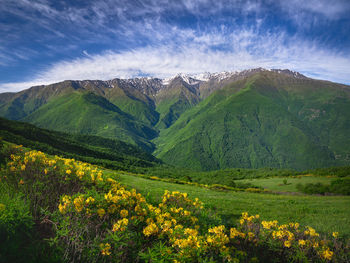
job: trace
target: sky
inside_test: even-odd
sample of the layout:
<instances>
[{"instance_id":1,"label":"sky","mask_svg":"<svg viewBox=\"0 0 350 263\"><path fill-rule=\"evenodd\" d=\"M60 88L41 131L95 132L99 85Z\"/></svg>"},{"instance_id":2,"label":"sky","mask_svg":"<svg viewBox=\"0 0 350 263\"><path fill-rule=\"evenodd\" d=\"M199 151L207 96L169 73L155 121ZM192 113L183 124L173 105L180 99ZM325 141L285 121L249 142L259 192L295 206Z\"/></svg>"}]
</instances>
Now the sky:
<instances>
[{"instance_id":1,"label":"sky","mask_svg":"<svg viewBox=\"0 0 350 263\"><path fill-rule=\"evenodd\" d=\"M309 77L350 84L350 0L174 0L0 0L0 92L17 91L36 85L47 84L67 80L128 78L149 76L161 78L171 77L179 73L195 74L205 72L237 71L256 67L288 69L297 71Z\"/></svg>"}]
</instances>

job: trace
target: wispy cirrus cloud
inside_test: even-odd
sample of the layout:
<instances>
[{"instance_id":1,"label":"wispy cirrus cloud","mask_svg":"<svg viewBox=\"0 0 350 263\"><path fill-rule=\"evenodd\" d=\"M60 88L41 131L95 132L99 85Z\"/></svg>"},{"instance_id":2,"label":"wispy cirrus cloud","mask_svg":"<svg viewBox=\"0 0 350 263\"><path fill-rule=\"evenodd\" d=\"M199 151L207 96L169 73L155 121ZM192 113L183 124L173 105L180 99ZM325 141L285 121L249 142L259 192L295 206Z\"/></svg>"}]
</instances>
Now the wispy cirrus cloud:
<instances>
[{"instance_id":1,"label":"wispy cirrus cloud","mask_svg":"<svg viewBox=\"0 0 350 263\"><path fill-rule=\"evenodd\" d=\"M1 74L0 87L1 91L18 90L37 84L46 84L67 79L109 79L117 77L153 76L160 77L168 77L179 72L196 73L206 71L236 70L256 67L279 68L287 68L299 71L311 76L350 84L350 63L350 39L343 25L350 25L348 14L350 5L346 0L275 1L271 0L142 0L60 1L38 0L4 0L4 4L0 5L0 12L9 22L0 27L0 34L4 36L0 41L0 68L10 72L14 68L11 81L6 80L7 73ZM27 61L34 70L28 71L28 66L20 66ZM334 28L340 29L333 33Z\"/></svg>"},{"instance_id":2,"label":"wispy cirrus cloud","mask_svg":"<svg viewBox=\"0 0 350 263\"><path fill-rule=\"evenodd\" d=\"M279 4L281 9L288 12L292 17L296 14L304 13L304 15L317 15L319 14L323 16L328 19L342 19L344 16L347 17L350 10L350 2L347 0L310 0L306 1L302 0L292 0L288 1L280 1Z\"/></svg>"},{"instance_id":3,"label":"wispy cirrus cloud","mask_svg":"<svg viewBox=\"0 0 350 263\"><path fill-rule=\"evenodd\" d=\"M285 34L267 33L263 35L257 34L256 29L242 29L230 33L224 28L220 31L208 32L201 34L195 31L170 28L161 38L163 44L143 47L121 52L109 51L94 55L84 52L84 56L70 60L60 61L45 69L28 82L16 83L5 83L0 85L1 90L20 90L33 85L46 84L71 79L81 80L86 79L100 79L105 80L115 78L128 78L140 76L150 76L165 78L181 72L192 73L241 70L249 68L261 67L270 68L287 68L299 71L311 77L327 79L345 83L349 82L350 57L345 57L341 54L327 50L320 49L315 43L302 40L295 37L289 37ZM166 38L176 34L178 39L174 43L166 44ZM222 44L226 48L221 48Z\"/></svg>"}]
</instances>

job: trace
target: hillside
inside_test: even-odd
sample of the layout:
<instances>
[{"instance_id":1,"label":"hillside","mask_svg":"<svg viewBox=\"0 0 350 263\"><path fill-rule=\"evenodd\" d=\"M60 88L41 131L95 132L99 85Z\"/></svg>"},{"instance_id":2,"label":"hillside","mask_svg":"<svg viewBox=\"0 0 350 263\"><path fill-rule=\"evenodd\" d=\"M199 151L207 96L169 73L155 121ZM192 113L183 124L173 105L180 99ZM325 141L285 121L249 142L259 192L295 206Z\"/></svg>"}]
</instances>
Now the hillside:
<instances>
[{"instance_id":1,"label":"hillside","mask_svg":"<svg viewBox=\"0 0 350 263\"><path fill-rule=\"evenodd\" d=\"M90 162L114 169L118 169L132 171L140 167L151 167L161 163L155 157L134 146L115 139L109 139L96 136L75 134L71 134L38 128L30 124L0 118L0 137L9 142L23 145L27 147L43 151L49 153Z\"/></svg>"},{"instance_id":2,"label":"hillside","mask_svg":"<svg viewBox=\"0 0 350 263\"><path fill-rule=\"evenodd\" d=\"M180 117L169 129L163 130L155 142L158 148L154 154L166 162L182 166L208 170L236 167L256 168L261 167L278 167L302 169L349 164L350 138L346 135L350 133L350 89L346 86L308 79L298 79L273 72L261 72L245 79L234 82L222 89L217 91Z\"/></svg>"},{"instance_id":3,"label":"hillside","mask_svg":"<svg viewBox=\"0 0 350 263\"><path fill-rule=\"evenodd\" d=\"M67 132L91 135L120 140L140 147L170 164L200 170L212 170L239 167L244 168L259 168L263 167L290 168L300 170L334 166L345 166L350 164L350 101L350 86L307 78L299 73L287 70L267 70L259 68L238 72L209 73L196 75L180 74L164 81L156 78L115 79L107 81L92 80L78 81L66 81L46 86L33 87L18 93L0 93L0 115L10 119L29 122L43 128Z\"/></svg>"},{"instance_id":4,"label":"hillside","mask_svg":"<svg viewBox=\"0 0 350 263\"><path fill-rule=\"evenodd\" d=\"M86 163L47 154L15 145L3 148L1 141L0 151L7 163L0 172L0 262L179 262L285 262L349 262L349 217L348 208L349 196L314 196L270 194L265 191L255 192L252 188L237 192L226 190L211 189L185 184L180 185L162 181L153 178L147 179L135 174L108 170Z\"/></svg>"}]
</instances>

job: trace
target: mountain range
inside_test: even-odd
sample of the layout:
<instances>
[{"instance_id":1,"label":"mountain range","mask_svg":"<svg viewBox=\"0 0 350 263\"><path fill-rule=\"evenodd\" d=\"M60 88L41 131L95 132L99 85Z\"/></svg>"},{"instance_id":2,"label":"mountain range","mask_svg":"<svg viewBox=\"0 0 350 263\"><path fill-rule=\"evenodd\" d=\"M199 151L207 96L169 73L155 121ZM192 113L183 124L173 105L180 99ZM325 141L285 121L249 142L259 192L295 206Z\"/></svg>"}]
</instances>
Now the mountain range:
<instances>
[{"instance_id":1,"label":"mountain range","mask_svg":"<svg viewBox=\"0 0 350 263\"><path fill-rule=\"evenodd\" d=\"M18 120L31 123L42 128L79 134L95 135L120 140L137 146L170 164L201 170L211 170L235 167L250 168L270 167L299 169L298 170L350 164L350 86L309 78L297 72L277 69L271 70L259 68L237 72L205 73L194 75L180 74L168 79L150 78L116 79L105 81L98 80L68 81L42 86L38 86L16 93L0 93L0 116L13 120Z\"/></svg>"}]
</instances>

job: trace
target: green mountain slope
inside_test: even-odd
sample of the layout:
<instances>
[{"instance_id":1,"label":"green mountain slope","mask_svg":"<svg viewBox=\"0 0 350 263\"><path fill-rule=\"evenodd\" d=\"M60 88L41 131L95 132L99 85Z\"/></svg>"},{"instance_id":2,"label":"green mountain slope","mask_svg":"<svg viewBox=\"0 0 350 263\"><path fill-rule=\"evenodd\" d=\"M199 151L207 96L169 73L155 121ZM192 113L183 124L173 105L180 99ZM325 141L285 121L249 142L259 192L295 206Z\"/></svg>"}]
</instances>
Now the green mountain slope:
<instances>
[{"instance_id":1,"label":"green mountain slope","mask_svg":"<svg viewBox=\"0 0 350 263\"><path fill-rule=\"evenodd\" d=\"M0 94L0 116L15 120L20 120L33 123L41 127L55 130L97 135L108 138L117 138L129 143L137 145L150 152L154 149L154 145L149 141L157 135L157 130L152 127L158 120L158 114L155 110L155 104L150 98L134 88L127 85L121 85L117 79L109 82L99 81L95 81L66 81L50 85L33 87L18 93L8 93Z\"/></svg>"},{"instance_id":2,"label":"green mountain slope","mask_svg":"<svg viewBox=\"0 0 350 263\"><path fill-rule=\"evenodd\" d=\"M145 149L151 150L153 146L149 141L157 135L156 131L150 127L137 121L133 117L119 109L119 108L102 97L90 92L75 92L55 98L51 100L36 111L21 120L32 123L40 127L61 131L76 133L95 135L110 138L117 138L126 142L138 145Z\"/></svg>"},{"instance_id":3,"label":"green mountain slope","mask_svg":"<svg viewBox=\"0 0 350 263\"><path fill-rule=\"evenodd\" d=\"M69 94L77 90L83 90L76 82L72 81L65 81L58 84L53 84L45 86L36 86L26 90L16 93L7 93L1 94L0 99L0 116L15 120L18 120L24 117L33 112L40 107L45 104L51 99L65 94Z\"/></svg>"},{"instance_id":4,"label":"green mountain slope","mask_svg":"<svg viewBox=\"0 0 350 263\"><path fill-rule=\"evenodd\" d=\"M164 89L160 91L157 97L157 108L156 108L160 115L157 125L158 128L163 129L170 127L185 111L191 108L199 102L199 97L195 88L185 82L179 77L177 77Z\"/></svg>"},{"instance_id":5,"label":"green mountain slope","mask_svg":"<svg viewBox=\"0 0 350 263\"><path fill-rule=\"evenodd\" d=\"M208 170L238 167L246 168L274 167L279 168L308 169L322 167L350 165L350 86L310 79L298 73L287 70L266 70L259 68L236 73L214 74L210 81L200 81L181 74L164 84L160 79L140 78L124 80L118 79L107 81L92 80L80 81L66 81L46 86L34 87L18 93L8 93L0 94L0 116L32 123L40 127L59 131L101 136L105 138L118 139L138 146L149 152L154 152L158 157L171 164L191 168Z\"/></svg>"},{"instance_id":6,"label":"green mountain slope","mask_svg":"<svg viewBox=\"0 0 350 263\"><path fill-rule=\"evenodd\" d=\"M23 145L30 148L44 151L50 154L55 154L59 155L91 162L97 164L116 169L129 170L134 170L138 167L153 167L161 162L150 154L134 146L115 139L109 139L96 136L75 134L69 134L50 130L42 129L30 124L21 122L13 121L2 118L0 118L0 137L6 141Z\"/></svg>"},{"instance_id":7,"label":"green mountain slope","mask_svg":"<svg viewBox=\"0 0 350 263\"><path fill-rule=\"evenodd\" d=\"M241 81L234 82L225 88L214 93L195 107L184 114L168 129L161 132L160 136L154 141L157 145L156 156L169 163L186 167L209 170L236 167L256 168L261 167L280 167L302 169L349 164L350 142L346 135L350 133L349 87L312 80L299 80L271 72L263 72ZM318 110L322 112L322 116L315 114ZM322 127L327 127L327 131L322 131ZM338 133L341 136L332 136Z\"/></svg>"},{"instance_id":8,"label":"green mountain slope","mask_svg":"<svg viewBox=\"0 0 350 263\"><path fill-rule=\"evenodd\" d=\"M127 113L131 115L138 120L143 122L149 125L155 125L158 121L159 117L159 113L155 110L155 103L146 95L136 89L129 87L121 88L117 85L115 88L106 90L105 97L112 103L118 106L122 110Z\"/></svg>"}]
</instances>

